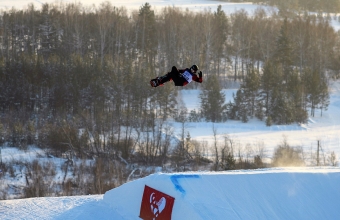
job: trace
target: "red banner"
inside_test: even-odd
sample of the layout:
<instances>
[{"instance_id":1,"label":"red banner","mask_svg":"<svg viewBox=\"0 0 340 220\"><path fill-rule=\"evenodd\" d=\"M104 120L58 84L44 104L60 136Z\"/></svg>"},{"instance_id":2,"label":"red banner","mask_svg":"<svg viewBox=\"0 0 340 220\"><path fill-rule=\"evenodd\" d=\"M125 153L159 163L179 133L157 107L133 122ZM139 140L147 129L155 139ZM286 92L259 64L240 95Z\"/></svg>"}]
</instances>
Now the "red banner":
<instances>
[{"instance_id":1,"label":"red banner","mask_svg":"<svg viewBox=\"0 0 340 220\"><path fill-rule=\"evenodd\" d=\"M144 220L171 220L172 211L174 202L174 198L166 194L152 188L145 185L140 211L140 216L138 216Z\"/></svg>"}]
</instances>

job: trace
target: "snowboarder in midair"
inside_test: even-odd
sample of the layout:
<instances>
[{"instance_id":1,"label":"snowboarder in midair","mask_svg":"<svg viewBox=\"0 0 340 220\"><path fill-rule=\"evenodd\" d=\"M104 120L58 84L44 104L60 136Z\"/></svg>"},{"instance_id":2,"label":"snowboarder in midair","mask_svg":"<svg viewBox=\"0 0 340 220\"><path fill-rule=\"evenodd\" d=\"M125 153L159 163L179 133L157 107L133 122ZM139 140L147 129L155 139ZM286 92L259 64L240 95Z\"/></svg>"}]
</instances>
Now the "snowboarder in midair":
<instances>
[{"instance_id":1,"label":"snowboarder in midair","mask_svg":"<svg viewBox=\"0 0 340 220\"><path fill-rule=\"evenodd\" d=\"M157 87L173 79L175 86L184 86L193 81L200 83L202 83L203 82L202 73L201 71L197 71L199 70L198 66L194 64L189 68L181 69L177 69L177 67L173 65L171 72L169 72L165 75L151 80L150 83L152 87ZM196 73L198 72L198 73L198 77Z\"/></svg>"}]
</instances>

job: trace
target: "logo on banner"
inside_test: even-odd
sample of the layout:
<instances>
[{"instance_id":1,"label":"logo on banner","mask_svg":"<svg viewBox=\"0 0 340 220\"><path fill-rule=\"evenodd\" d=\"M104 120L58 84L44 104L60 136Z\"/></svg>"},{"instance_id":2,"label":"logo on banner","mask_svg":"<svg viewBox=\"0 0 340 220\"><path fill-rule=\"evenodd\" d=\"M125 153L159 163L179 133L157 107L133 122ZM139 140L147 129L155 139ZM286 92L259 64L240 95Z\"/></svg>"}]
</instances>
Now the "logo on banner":
<instances>
[{"instance_id":1,"label":"logo on banner","mask_svg":"<svg viewBox=\"0 0 340 220\"><path fill-rule=\"evenodd\" d=\"M140 212L140 218L144 219L145 220L171 220L172 210L174 202L174 198L166 194L152 188L145 185L142 200Z\"/></svg>"}]
</instances>

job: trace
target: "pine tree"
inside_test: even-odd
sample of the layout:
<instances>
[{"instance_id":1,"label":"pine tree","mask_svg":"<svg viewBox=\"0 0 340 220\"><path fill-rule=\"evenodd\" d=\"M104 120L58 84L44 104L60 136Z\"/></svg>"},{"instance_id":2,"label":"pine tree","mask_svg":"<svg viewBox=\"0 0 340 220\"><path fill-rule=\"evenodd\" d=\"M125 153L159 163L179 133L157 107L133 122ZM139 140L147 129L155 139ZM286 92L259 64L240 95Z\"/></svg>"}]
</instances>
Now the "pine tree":
<instances>
[{"instance_id":1,"label":"pine tree","mask_svg":"<svg viewBox=\"0 0 340 220\"><path fill-rule=\"evenodd\" d=\"M282 92L282 88L279 87L274 89L273 94L270 99L270 104L269 108L270 108L268 117L270 116L273 123L280 124L289 124L293 122L294 122L294 110L289 100L288 94L286 92Z\"/></svg>"},{"instance_id":2,"label":"pine tree","mask_svg":"<svg viewBox=\"0 0 340 220\"><path fill-rule=\"evenodd\" d=\"M307 121L308 117L307 111L305 110L303 102L303 93L304 85L302 82L298 72L297 71L293 71L287 83L287 88L288 88L287 92L288 98L288 102L292 111L292 117L287 123L297 122L301 123L305 123Z\"/></svg>"},{"instance_id":3,"label":"pine tree","mask_svg":"<svg viewBox=\"0 0 340 220\"><path fill-rule=\"evenodd\" d=\"M328 89L327 80L324 74L318 71L309 69L307 67L304 72L303 77L306 84L306 97L308 105L309 106L311 110L311 114L314 118L315 113L315 109L319 108L322 109L327 109L329 102L329 96Z\"/></svg>"},{"instance_id":4,"label":"pine tree","mask_svg":"<svg viewBox=\"0 0 340 220\"><path fill-rule=\"evenodd\" d=\"M281 27L280 33L278 37L275 54L275 60L282 65L283 69L284 79L287 82L290 74L292 70L293 58L292 45L288 32L288 23L287 19L285 19Z\"/></svg>"},{"instance_id":5,"label":"pine tree","mask_svg":"<svg viewBox=\"0 0 340 220\"><path fill-rule=\"evenodd\" d=\"M235 99L235 105L237 106L238 112L238 118L242 120L242 122L247 122L249 116L252 117L254 116L257 108L259 94L260 82L260 76L257 71L258 70L253 69L249 69L245 79L239 90L237 92Z\"/></svg>"},{"instance_id":6,"label":"pine tree","mask_svg":"<svg viewBox=\"0 0 340 220\"><path fill-rule=\"evenodd\" d=\"M218 78L215 76L210 76L205 83L204 86L202 93L200 94L202 115L209 121L215 122L219 122L223 120L224 111L226 110L225 97L224 93L221 91L221 87L219 83Z\"/></svg>"},{"instance_id":7,"label":"pine tree","mask_svg":"<svg viewBox=\"0 0 340 220\"><path fill-rule=\"evenodd\" d=\"M263 69L263 73L261 79L261 94L260 92L261 97L260 100L264 102L265 111L265 115L268 116L270 112L271 100L272 95L274 90L278 85L281 76L281 72L279 68L278 70L274 61L268 60L264 65Z\"/></svg>"},{"instance_id":8,"label":"pine tree","mask_svg":"<svg viewBox=\"0 0 340 220\"><path fill-rule=\"evenodd\" d=\"M153 59L156 54L157 50L157 39L156 32L157 34L156 27L156 19L155 14L153 10L151 10L151 6L149 3L145 3L140 9L139 12L136 30L137 31L136 36L137 34L137 47L147 59L148 63L152 63Z\"/></svg>"},{"instance_id":9,"label":"pine tree","mask_svg":"<svg viewBox=\"0 0 340 220\"><path fill-rule=\"evenodd\" d=\"M213 54L214 54L215 61L217 65L217 73L219 76L220 72L220 66L221 66L220 62L223 55L224 50L228 34L228 28L229 30L228 23L228 19L225 13L222 9L222 5L219 5L216 12L214 13L213 22L213 30L214 28L215 37L212 43L212 48L214 52Z\"/></svg>"},{"instance_id":10,"label":"pine tree","mask_svg":"<svg viewBox=\"0 0 340 220\"><path fill-rule=\"evenodd\" d=\"M258 95L259 90L260 86L260 76L257 70L256 70L252 68L249 71L248 69L248 73L241 87L243 87L245 90L245 95L247 99L247 103L250 113L249 111L250 116L253 116L255 114L256 106Z\"/></svg>"},{"instance_id":11,"label":"pine tree","mask_svg":"<svg viewBox=\"0 0 340 220\"><path fill-rule=\"evenodd\" d=\"M44 55L48 55L55 51L56 47L57 35L55 27L53 24L55 22L52 17L51 14L50 9L48 4L44 4L42 8L41 17L41 22L39 26L39 33L40 47L39 51Z\"/></svg>"},{"instance_id":12,"label":"pine tree","mask_svg":"<svg viewBox=\"0 0 340 220\"><path fill-rule=\"evenodd\" d=\"M245 92L244 88L242 88L238 90L235 97L234 98L235 106L233 110L235 111L236 115L235 119L240 120L242 120L242 122L248 122L249 108L248 108L246 92Z\"/></svg>"}]
</instances>

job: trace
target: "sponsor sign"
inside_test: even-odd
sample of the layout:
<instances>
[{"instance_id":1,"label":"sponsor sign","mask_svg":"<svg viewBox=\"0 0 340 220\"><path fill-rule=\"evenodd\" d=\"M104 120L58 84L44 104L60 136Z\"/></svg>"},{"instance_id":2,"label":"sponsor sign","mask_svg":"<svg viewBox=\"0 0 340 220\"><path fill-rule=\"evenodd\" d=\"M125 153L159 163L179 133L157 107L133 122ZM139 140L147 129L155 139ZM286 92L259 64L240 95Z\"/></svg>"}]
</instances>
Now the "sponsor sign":
<instances>
[{"instance_id":1,"label":"sponsor sign","mask_svg":"<svg viewBox=\"0 0 340 220\"><path fill-rule=\"evenodd\" d=\"M140 212L140 216L138 216L144 220L171 220L172 211L174 203L174 198L164 193L154 189L146 185L145 184L141 205Z\"/></svg>"}]
</instances>

